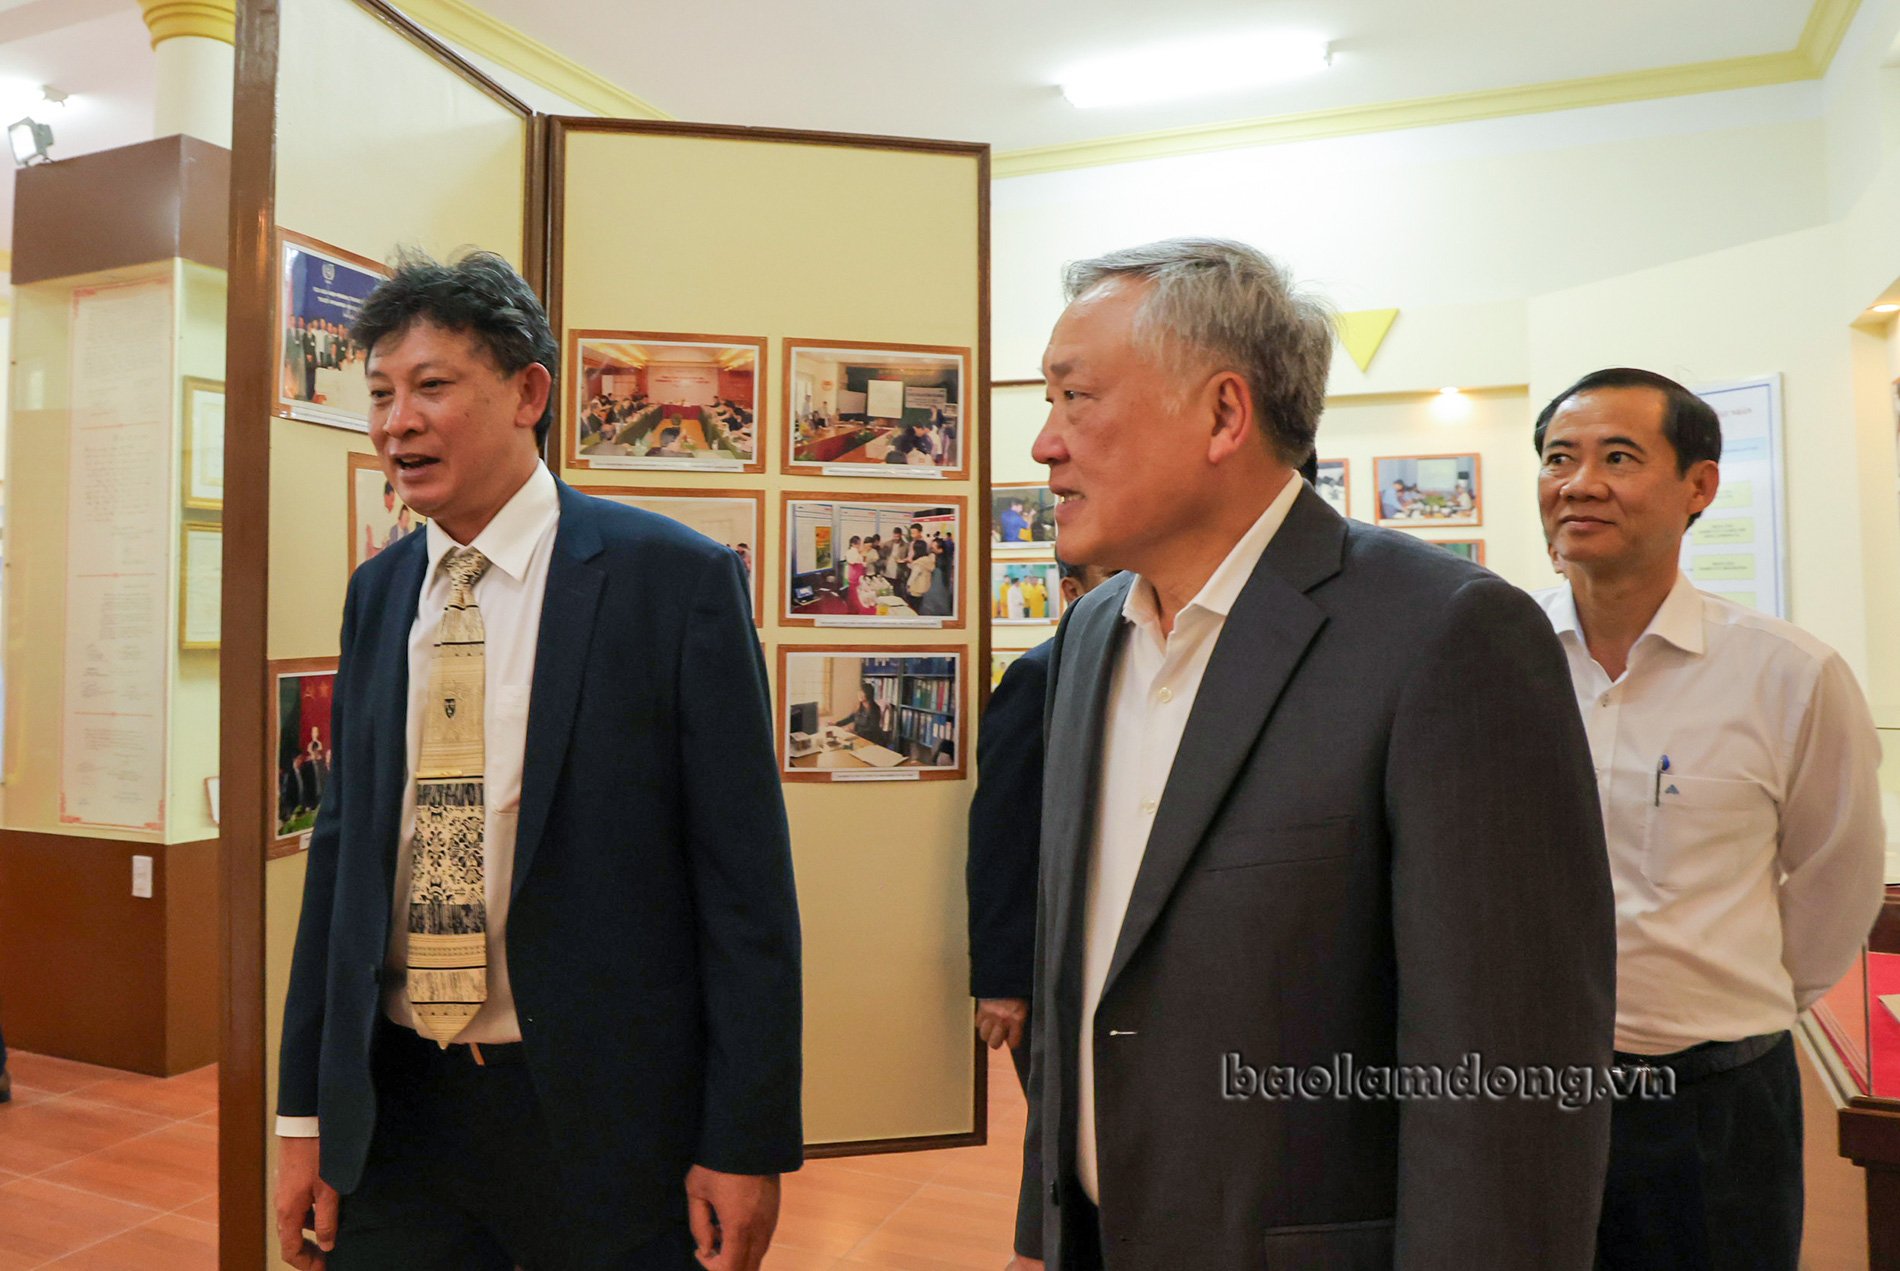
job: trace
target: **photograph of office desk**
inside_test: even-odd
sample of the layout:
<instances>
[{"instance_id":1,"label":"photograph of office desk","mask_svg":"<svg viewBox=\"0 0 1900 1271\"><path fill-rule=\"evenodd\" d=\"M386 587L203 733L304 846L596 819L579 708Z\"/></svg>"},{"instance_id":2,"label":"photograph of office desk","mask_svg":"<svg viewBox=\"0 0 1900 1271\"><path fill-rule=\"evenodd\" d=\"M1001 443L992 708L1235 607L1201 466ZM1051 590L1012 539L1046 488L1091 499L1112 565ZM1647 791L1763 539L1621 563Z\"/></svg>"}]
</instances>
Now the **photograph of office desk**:
<instances>
[{"instance_id":1,"label":"photograph of office desk","mask_svg":"<svg viewBox=\"0 0 1900 1271\"><path fill-rule=\"evenodd\" d=\"M813 769L834 769L891 768L903 766L916 767L921 765L895 751L866 741L849 731L835 726L825 728L825 736L839 739L845 745L834 747L823 747L808 754L791 757L791 767Z\"/></svg>"}]
</instances>

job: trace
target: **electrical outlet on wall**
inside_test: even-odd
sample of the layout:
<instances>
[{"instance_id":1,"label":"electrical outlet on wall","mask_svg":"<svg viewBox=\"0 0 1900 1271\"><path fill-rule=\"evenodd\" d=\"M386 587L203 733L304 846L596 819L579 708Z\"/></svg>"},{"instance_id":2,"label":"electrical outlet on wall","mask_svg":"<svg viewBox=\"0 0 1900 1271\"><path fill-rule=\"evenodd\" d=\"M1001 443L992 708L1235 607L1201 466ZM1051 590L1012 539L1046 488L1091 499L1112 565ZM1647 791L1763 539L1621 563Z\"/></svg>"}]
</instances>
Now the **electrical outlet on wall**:
<instances>
[{"instance_id":1,"label":"electrical outlet on wall","mask_svg":"<svg viewBox=\"0 0 1900 1271\"><path fill-rule=\"evenodd\" d=\"M133 855L132 860L132 895L136 898L152 898L154 893L154 857L146 855Z\"/></svg>"}]
</instances>

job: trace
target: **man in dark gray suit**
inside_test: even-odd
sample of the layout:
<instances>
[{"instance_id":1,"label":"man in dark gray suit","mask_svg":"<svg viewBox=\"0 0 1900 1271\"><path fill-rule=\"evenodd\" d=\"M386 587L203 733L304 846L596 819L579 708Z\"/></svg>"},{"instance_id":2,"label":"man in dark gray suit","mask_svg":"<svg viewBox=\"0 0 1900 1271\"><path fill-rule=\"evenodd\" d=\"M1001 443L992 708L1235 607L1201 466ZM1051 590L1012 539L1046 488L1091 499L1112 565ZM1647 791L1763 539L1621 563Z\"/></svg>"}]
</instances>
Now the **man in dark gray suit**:
<instances>
[{"instance_id":1,"label":"man in dark gray suit","mask_svg":"<svg viewBox=\"0 0 1900 1271\"><path fill-rule=\"evenodd\" d=\"M1596 1083L1610 1063L1614 951L1610 891L1591 763L1561 653L1536 605L1511 585L1425 542L1340 518L1295 473L1312 452L1330 358L1332 325L1272 261L1240 243L1176 239L1070 266L1065 310L1044 357L1051 412L1033 452L1049 469L1065 560L1128 570L1068 611L1051 661L1029 1137L1014 1265L1125 1269L1588 1268L1607 1148L1608 1107Z\"/></svg>"}]
</instances>

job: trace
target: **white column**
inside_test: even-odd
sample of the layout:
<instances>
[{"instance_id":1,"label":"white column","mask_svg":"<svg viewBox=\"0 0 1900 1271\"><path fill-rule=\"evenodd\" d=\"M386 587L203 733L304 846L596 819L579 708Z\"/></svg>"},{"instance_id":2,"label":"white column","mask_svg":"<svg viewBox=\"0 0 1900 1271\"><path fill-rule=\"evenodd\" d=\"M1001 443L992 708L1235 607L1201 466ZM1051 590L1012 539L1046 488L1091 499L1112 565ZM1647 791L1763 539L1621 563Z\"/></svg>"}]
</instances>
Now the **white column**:
<instances>
[{"instance_id":1,"label":"white column","mask_svg":"<svg viewBox=\"0 0 1900 1271\"><path fill-rule=\"evenodd\" d=\"M234 61L235 0L140 0L157 58L158 69L154 137L186 134L229 149L231 144Z\"/></svg>"}]
</instances>

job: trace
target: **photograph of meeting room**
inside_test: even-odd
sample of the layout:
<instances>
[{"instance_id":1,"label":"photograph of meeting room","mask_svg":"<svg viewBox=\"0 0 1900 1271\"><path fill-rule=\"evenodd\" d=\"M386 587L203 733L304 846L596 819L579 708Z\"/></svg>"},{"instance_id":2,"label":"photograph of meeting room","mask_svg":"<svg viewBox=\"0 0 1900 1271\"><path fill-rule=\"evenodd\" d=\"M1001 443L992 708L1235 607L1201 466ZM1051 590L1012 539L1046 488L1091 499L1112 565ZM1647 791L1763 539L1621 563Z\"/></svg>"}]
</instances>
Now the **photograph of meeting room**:
<instances>
[{"instance_id":1,"label":"photograph of meeting room","mask_svg":"<svg viewBox=\"0 0 1900 1271\"><path fill-rule=\"evenodd\" d=\"M968 349L940 347L856 346L809 340L787 342L785 396L790 436L781 467L787 472L848 467L868 476L889 475L893 466L934 470L952 478L964 476L963 395Z\"/></svg>"},{"instance_id":2,"label":"photograph of meeting room","mask_svg":"<svg viewBox=\"0 0 1900 1271\"><path fill-rule=\"evenodd\" d=\"M272 680L272 736L276 739L273 761L275 791L274 833L268 849L271 858L290 854L302 848L301 836L312 828L330 772L333 746L331 724L336 658L283 660L270 664Z\"/></svg>"},{"instance_id":3,"label":"photograph of meeting room","mask_svg":"<svg viewBox=\"0 0 1900 1271\"><path fill-rule=\"evenodd\" d=\"M280 359L275 412L280 416L367 432L369 401L365 372L366 350L359 348L349 333L368 296L389 272L374 262L286 230L279 230L278 346Z\"/></svg>"},{"instance_id":4,"label":"photograph of meeting room","mask_svg":"<svg viewBox=\"0 0 1900 1271\"><path fill-rule=\"evenodd\" d=\"M1054 624L1060 617L1063 606L1058 565L1052 561L1014 563L991 563L991 620L998 625Z\"/></svg>"},{"instance_id":5,"label":"photograph of meeting room","mask_svg":"<svg viewBox=\"0 0 1900 1271\"><path fill-rule=\"evenodd\" d=\"M571 332L568 362L573 413L569 431L575 464L603 468L619 467L763 470L756 424L766 341L747 337L590 330Z\"/></svg>"},{"instance_id":6,"label":"photograph of meeting room","mask_svg":"<svg viewBox=\"0 0 1900 1271\"><path fill-rule=\"evenodd\" d=\"M893 499L829 496L816 492L787 495L783 506L782 537L787 559L783 620L787 625L813 625L824 618L852 618L857 626L934 617L950 628L963 626L958 586L965 499L959 496L942 497L929 503Z\"/></svg>"},{"instance_id":7,"label":"photograph of meeting room","mask_svg":"<svg viewBox=\"0 0 1900 1271\"><path fill-rule=\"evenodd\" d=\"M1046 548L1055 542L1057 529L1055 515L1057 500L1046 484L1024 483L999 484L992 487L991 501L992 513L990 521L992 545L997 548L1011 550Z\"/></svg>"},{"instance_id":8,"label":"photograph of meeting room","mask_svg":"<svg viewBox=\"0 0 1900 1271\"><path fill-rule=\"evenodd\" d=\"M1413 527L1421 524L1476 527L1483 524L1479 476L1479 456L1475 454L1378 457L1373 460L1379 525Z\"/></svg>"},{"instance_id":9,"label":"photograph of meeting room","mask_svg":"<svg viewBox=\"0 0 1900 1271\"><path fill-rule=\"evenodd\" d=\"M1316 464L1317 478L1314 489L1342 518L1351 516L1349 483L1350 461L1345 459L1317 459Z\"/></svg>"},{"instance_id":10,"label":"photograph of meeting room","mask_svg":"<svg viewBox=\"0 0 1900 1271\"><path fill-rule=\"evenodd\" d=\"M733 490L665 490L596 486L577 487L581 492L667 516L731 549L745 566L750 586L755 625L763 625L762 569L759 562L763 548L764 497L761 493Z\"/></svg>"},{"instance_id":11,"label":"photograph of meeting room","mask_svg":"<svg viewBox=\"0 0 1900 1271\"><path fill-rule=\"evenodd\" d=\"M963 650L954 646L906 646L901 655L887 648L841 647L780 649L781 773L789 782L863 779L881 773L915 772L918 779L959 779L965 774L960 749Z\"/></svg>"},{"instance_id":12,"label":"photograph of meeting room","mask_svg":"<svg viewBox=\"0 0 1900 1271\"><path fill-rule=\"evenodd\" d=\"M421 532L428 520L416 514L398 498L376 455L347 454L349 543L347 557L351 574L362 564L409 535Z\"/></svg>"}]
</instances>

